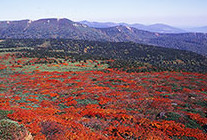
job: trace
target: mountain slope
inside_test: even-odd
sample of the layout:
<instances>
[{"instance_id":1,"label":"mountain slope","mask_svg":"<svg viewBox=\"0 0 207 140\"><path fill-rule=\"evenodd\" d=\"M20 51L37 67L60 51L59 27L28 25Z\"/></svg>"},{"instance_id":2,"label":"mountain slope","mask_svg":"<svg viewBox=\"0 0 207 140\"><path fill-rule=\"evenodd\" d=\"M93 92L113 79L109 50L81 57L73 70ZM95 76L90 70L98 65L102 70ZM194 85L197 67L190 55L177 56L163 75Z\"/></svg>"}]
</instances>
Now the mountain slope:
<instances>
[{"instance_id":1,"label":"mountain slope","mask_svg":"<svg viewBox=\"0 0 207 140\"><path fill-rule=\"evenodd\" d=\"M71 38L76 39L95 40L110 40L100 32L97 30L89 27L83 24L77 23L67 19L39 19L41 20L32 21L26 20L20 21L4 22L0 22L0 37L3 38Z\"/></svg>"},{"instance_id":2,"label":"mountain slope","mask_svg":"<svg viewBox=\"0 0 207 140\"><path fill-rule=\"evenodd\" d=\"M163 46L169 48L173 48L183 50L187 50L195 52L207 56L207 34L199 33L184 33L182 34L158 34L158 36L159 37L150 39L149 44L155 44L153 45Z\"/></svg>"},{"instance_id":3,"label":"mountain slope","mask_svg":"<svg viewBox=\"0 0 207 140\"><path fill-rule=\"evenodd\" d=\"M207 57L188 51L159 47L148 45L141 44L130 42L105 42L91 41L81 40L59 39L7 39L7 40L0 42L0 51L4 52L7 51L18 51L24 52L24 56L28 57L39 57L43 58L50 57L60 57L64 59L69 57L75 60L96 59L109 59L118 60L114 63L110 64L113 68L129 67L133 70L134 69L138 70L139 64L144 65L146 64L151 70L155 69L164 70L179 70L195 72L207 72ZM48 43L50 45L44 45ZM23 49L19 50L19 47Z\"/></svg>"},{"instance_id":4,"label":"mountain slope","mask_svg":"<svg viewBox=\"0 0 207 140\"><path fill-rule=\"evenodd\" d=\"M111 41L120 42L128 42L130 41L138 43L147 44L152 45L178 49L192 51L197 53L202 54L207 56L207 34L199 33L192 33L172 34L168 34L154 33L146 31L136 29L136 28L125 26L120 25L120 26L113 27L107 28L102 28L98 29L110 38L114 40Z\"/></svg>"},{"instance_id":5,"label":"mountain slope","mask_svg":"<svg viewBox=\"0 0 207 140\"><path fill-rule=\"evenodd\" d=\"M110 38L113 40L111 41L120 42L128 42L130 41L140 43L144 43L149 42L151 38L156 38L156 34L155 33L147 32L149 31L137 30L136 28L121 25L117 26L108 28L100 28L96 30L99 30Z\"/></svg>"},{"instance_id":6,"label":"mountain slope","mask_svg":"<svg viewBox=\"0 0 207 140\"><path fill-rule=\"evenodd\" d=\"M105 23L99 22L91 22L84 20L85 21L80 21L81 24L84 24L90 27L95 28L107 28L112 27L120 25L119 24L111 22L103 22Z\"/></svg>"}]
</instances>

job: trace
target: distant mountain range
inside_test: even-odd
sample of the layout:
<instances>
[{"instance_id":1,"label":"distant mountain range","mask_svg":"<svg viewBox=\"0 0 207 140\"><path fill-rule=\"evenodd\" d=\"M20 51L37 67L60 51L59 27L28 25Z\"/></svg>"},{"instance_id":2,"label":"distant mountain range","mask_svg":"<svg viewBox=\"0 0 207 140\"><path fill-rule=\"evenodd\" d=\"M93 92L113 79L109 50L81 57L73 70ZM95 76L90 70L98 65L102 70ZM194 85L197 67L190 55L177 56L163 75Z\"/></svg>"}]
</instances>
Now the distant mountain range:
<instances>
[{"instance_id":1,"label":"distant mountain range","mask_svg":"<svg viewBox=\"0 0 207 140\"><path fill-rule=\"evenodd\" d=\"M119 23L105 22L107 23L95 22L81 21L80 23L88 25L89 27L98 28L106 28L118 26L122 25L124 26L133 27L137 29L142 30L153 32L164 33L185 33L188 31L174 27L168 25L162 24L156 24L150 25L136 24Z\"/></svg>"},{"instance_id":2,"label":"distant mountain range","mask_svg":"<svg viewBox=\"0 0 207 140\"><path fill-rule=\"evenodd\" d=\"M202 26L204 27L197 27L185 28L186 31L190 32L194 32L207 33L207 26Z\"/></svg>"},{"instance_id":3,"label":"distant mountain range","mask_svg":"<svg viewBox=\"0 0 207 140\"><path fill-rule=\"evenodd\" d=\"M143 30L151 32L164 33L183 33L192 32L203 33L207 33L207 26L201 27L182 28L175 27L164 24L154 24L150 25L136 24L119 23L107 22L91 22L84 20L85 21L80 21L80 23L87 25L90 27L97 28L107 28L121 25L126 26L133 27L140 30Z\"/></svg>"},{"instance_id":4,"label":"distant mountain range","mask_svg":"<svg viewBox=\"0 0 207 140\"><path fill-rule=\"evenodd\" d=\"M142 25L136 24L132 25L135 27L131 27L124 23L121 25L116 25L112 27L113 23L109 23L105 24L106 28L100 28L102 25L96 25L100 27L99 28L89 27L92 25L87 24L86 26L86 22L74 22L68 19L59 19L53 18L49 19L42 19L34 21L29 20L11 21L0 21L0 39L15 38L48 38L60 38L80 40L106 41L115 42L133 42L164 47L170 48L174 48L183 50L187 50L202 54L207 56L207 34L203 33L178 33L170 34L153 32L137 29L138 27L142 28ZM158 24L149 26L155 30L159 30L165 25ZM173 27L170 29L173 30Z\"/></svg>"}]
</instances>

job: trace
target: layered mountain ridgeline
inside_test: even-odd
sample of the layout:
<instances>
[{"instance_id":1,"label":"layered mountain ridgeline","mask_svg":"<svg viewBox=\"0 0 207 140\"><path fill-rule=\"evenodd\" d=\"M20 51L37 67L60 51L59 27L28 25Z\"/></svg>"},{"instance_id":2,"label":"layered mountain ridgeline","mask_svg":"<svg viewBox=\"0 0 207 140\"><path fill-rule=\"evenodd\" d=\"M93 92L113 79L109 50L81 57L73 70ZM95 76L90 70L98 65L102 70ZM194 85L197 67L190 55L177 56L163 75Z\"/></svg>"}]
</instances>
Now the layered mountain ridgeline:
<instances>
[{"instance_id":1,"label":"layered mountain ridgeline","mask_svg":"<svg viewBox=\"0 0 207 140\"><path fill-rule=\"evenodd\" d=\"M25 38L31 38L35 39L40 38L46 39L51 38L55 38L83 40L100 41L128 42L129 41L145 44L151 45L155 45L163 47L173 48L192 51L203 55L207 55L207 34L201 33L193 33L171 34L167 34L155 33L141 30L131 27L123 25L119 25L114 27L104 28L93 28L81 23L72 21L67 19L42 19L34 21L29 20L15 21L0 21L0 38L4 39L11 38L16 38L20 39Z\"/></svg>"},{"instance_id":2,"label":"layered mountain ridgeline","mask_svg":"<svg viewBox=\"0 0 207 140\"><path fill-rule=\"evenodd\" d=\"M87 25L90 27L97 28L106 28L113 27L121 25L126 26L133 27L140 30L143 30L151 32L164 33L185 33L190 32L203 33L207 33L207 26L193 27L176 27L165 24L159 24L161 23L149 25L145 25L137 23L133 24L123 23L105 22L92 22L84 20L85 21L80 21L80 23Z\"/></svg>"},{"instance_id":3,"label":"layered mountain ridgeline","mask_svg":"<svg viewBox=\"0 0 207 140\"><path fill-rule=\"evenodd\" d=\"M116 61L107 62L110 67L128 71L128 72L135 71L139 72L142 71L166 71L164 70L177 71L204 72L205 74L207 71L207 57L192 52L181 50L159 47L148 45L139 44L131 42L109 42L87 41L81 40L59 39L8 39L0 41L0 52L24 52L19 54L18 53L18 57L26 56L27 57L39 57L43 58L52 57L57 57L64 58L71 57L76 60L99 59L105 59L109 60L112 59Z\"/></svg>"},{"instance_id":4,"label":"layered mountain ridgeline","mask_svg":"<svg viewBox=\"0 0 207 140\"><path fill-rule=\"evenodd\" d=\"M166 33L185 33L189 31L191 31L190 28L185 30L183 29L178 28L164 24L154 24L150 25L136 24L138 23L134 24L121 23L105 22L91 22L84 20L85 21L80 21L80 23L88 25L89 27L98 28L106 28L113 27L121 25L131 27L133 27L140 30L143 30L151 32ZM202 29L198 30L200 32L204 31L205 33L205 30L200 30ZM198 29L194 29L194 32L196 32L197 30ZM203 29L205 27L201 28Z\"/></svg>"}]
</instances>

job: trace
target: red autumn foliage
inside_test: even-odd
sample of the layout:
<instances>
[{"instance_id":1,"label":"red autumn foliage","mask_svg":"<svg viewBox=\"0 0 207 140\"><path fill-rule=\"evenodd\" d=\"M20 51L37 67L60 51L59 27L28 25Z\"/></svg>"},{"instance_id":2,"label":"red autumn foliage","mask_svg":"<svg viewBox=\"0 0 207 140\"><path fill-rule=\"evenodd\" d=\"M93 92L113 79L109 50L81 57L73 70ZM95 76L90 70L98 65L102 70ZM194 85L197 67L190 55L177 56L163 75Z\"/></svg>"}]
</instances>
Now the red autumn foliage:
<instances>
[{"instance_id":1,"label":"red autumn foliage","mask_svg":"<svg viewBox=\"0 0 207 140\"><path fill-rule=\"evenodd\" d=\"M12 73L5 78L3 74L0 77L0 109L4 111L13 111L8 114L7 117L18 122L26 127L36 139L115 139L166 139L187 139L192 137L196 139L202 140L206 139L207 135L203 128L207 121L205 117L206 107L207 78L206 74L177 72L128 73L119 71L112 69L106 69L108 72L102 71L66 72L43 72L39 71L29 72L16 72ZM8 55L4 57L10 60L11 64L6 67L7 68L16 66L12 63L16 59L11 59L13 56ZM192 122L201 127L193 128L188 126L185 122ZM35 63L38 59L32 59L30 63ZM21 65L25 61L17 61ZM174 112L168 117L168 112Z\"/></svg>"}]
</instances>

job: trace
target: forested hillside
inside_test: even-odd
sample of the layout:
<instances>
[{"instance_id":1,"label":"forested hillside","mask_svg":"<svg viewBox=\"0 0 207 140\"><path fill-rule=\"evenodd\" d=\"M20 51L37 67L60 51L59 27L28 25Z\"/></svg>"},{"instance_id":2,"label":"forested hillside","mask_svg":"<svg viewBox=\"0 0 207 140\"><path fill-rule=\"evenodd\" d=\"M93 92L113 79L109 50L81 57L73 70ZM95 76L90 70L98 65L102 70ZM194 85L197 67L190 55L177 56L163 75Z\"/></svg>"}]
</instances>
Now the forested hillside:
<instances>
[{"instance_id":1,"label":"forested hillside","mask_svg":"<svg viewBox=\"0 0 207 140\"><path fill-rule=\"evenodd\" d=\"M0 42L0 51L3 52L23 52L23 55L29 57L59 57L64 58L68 56L72 56L76 59L86 59L90 58L97 59L114 59L117 61L109 64L112 66L110 67L124 69L130 71L143 71L137 68L137 66L142 66L147 67L148 70L162 70L179 71L206 72L207 70L207 57L191 52L182 50L159 47L147 45L132 43L134 42L116 42L104 42L88 41L80 40L58 39L9 39Z\"/></svg>"}]
</instances>

